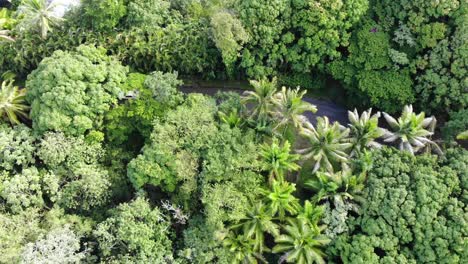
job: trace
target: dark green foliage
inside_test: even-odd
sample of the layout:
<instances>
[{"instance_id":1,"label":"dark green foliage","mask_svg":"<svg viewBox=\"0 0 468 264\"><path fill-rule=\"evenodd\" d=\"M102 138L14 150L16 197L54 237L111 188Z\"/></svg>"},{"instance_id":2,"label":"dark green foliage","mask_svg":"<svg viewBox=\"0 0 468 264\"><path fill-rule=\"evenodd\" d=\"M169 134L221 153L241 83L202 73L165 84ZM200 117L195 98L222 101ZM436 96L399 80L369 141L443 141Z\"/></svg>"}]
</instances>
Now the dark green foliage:
<instances>
[{"instance_id":1,"label":"dark green foliage","mask_svg":"<svg viewBox=\"0 0 468 264\"><path fill-rule=\"evenodd\" d=\"M387 263L391 262L410 263L457 263L467 258L464 239L467 235L465 187L466 189L466 165L458 166L465 162L468 154L465 150L449 151L446 160L438 161L435 156L426 155L415 157L403 152L398 152L391 149L385 149L374 153L373 162L373 168L369 171L366 186L363 193L364 202L358 216L347 222L350 229L349 234L341 235L330 250L333 255L338 256L345 262L360 263Z\"/></svg>"},{"instance_id":2,"label":"dark green foliage","mask_svg":"<svg viewBox=\"0 0 468 264\"><path fill-rule=\"evenodd\" d=\"M457 112L454 112L450 113L450 119L445 125L442 130L444 138L449 141L450 141L454 140L456 136L464 131L468 130L468 109L464 109Z\"/></svg>"},{"instance_id":3,"label":"dark green foliage","mask_svg":"<svg viewBox=\"0 0 468 264\"><path fill-rule=\"evenodd\" d=\"M128 92L133 92L137 94L136 98L126 100L119 105L111 109L105 116L105 126L106 136L109 143L114 146L126 145L132 150L137 151L149 137L153 128L153 121L158 117L162 117L165 110L168 106L159 102L155 97L153 92L145 83L147 76L143 74L133 73L128 76L127 82L122 87L124 94ZM152 85L158 85L161 81L157 81Z\"/></svg>"},{"instance_id":4,"label":"dark green foliage","mask_svg":"<svg viewBox=\"0 0 468 264\"><path fill-rule=\"evenodd\" d=\"M369 1L361 0L343 2L339 1L317 1L313 2L307 1L268 1L256 0L254 1L241 1L238 7L239 16L251 38L245 46L242 56L241 66L245 68L248 75L258 77L272 75L281 69L292 70L296 72L310 72L312 67L320 64L326 57L335 58L341 56L336 49L340 46L347 46L349 35L348 29L365 13Z\"/></svg>"},{"instance_id":5,"label":"dark green foliage","mask_svg":"<svg viewBox=\"0 0 468 264\"><path fill-rule=\"evenodd\" d=\"M364 24L356 31L351 39L351 43L349 47L349 54L346 60L338 60L331 63L329 69L334 78L341 79L352 96L351 103L376 107L391 113L398 112L404 105L414 101L414 93L412 88L413 82L410 76L409 68L403 67L395 67L390 55L390 35L376 24L369 22Z\"/></svg>"},{"instance_id":6,"label":"dark green foliage","mask_svg":"<svg viewBox=\"0 0 468 264\"><path fill-rule=\"evenodd\" d=\"M38 68L28 76L27 84L28 90L27 97L32 106L31 115L33 126L37 133L43 133L48 130L55 131L61 131L69 135L81 135L94 128L99 129L102 124L103 114L108 111L111 105L117 103L117 96L120 90L119 86L125 81L127 69L111 58L106 56L106 50L102 48L97 48L90 46L79 46L75 52L56 51L52 56L42 61Z\"/></svg>"}]
</instances>

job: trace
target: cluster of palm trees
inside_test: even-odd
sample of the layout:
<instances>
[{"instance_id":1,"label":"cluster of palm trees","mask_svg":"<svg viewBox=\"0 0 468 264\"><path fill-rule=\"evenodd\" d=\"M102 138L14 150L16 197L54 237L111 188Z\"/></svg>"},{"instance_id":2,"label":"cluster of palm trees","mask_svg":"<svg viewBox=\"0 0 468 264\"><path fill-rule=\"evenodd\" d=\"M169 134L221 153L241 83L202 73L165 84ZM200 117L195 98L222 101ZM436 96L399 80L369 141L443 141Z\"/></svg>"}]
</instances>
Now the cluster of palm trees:
<instances>
[{"instance_id":1,"label":"cluster of palm trees","mask_svg":"<svg viewBox=\"0 0 468 264\"><path fill-rule=\"evenodd\" d=\"M266 262L263 256L263 252L283 253L281 260L290 263L324 263L324 255L321 249L330 240L320 233L324 227L318 225L324 208L319 204L326 200L331 203L355 200L364 187L365 173L354 175L350 160L354 157L362 157L367 155L370 148L380 148L382 144L377 142L397 144L402 151L407 151L413 154L424 149L434 149L440 153L440 148L428 138L434 133L436 121L434 117L425 117L424 113L416 114L411 106L406 106L398 120L383 112L391 130L379 127L380 112L374 113L370 109L359 114L357 110L348 112L349 125L345 127L337 122L331 123L327 117L318 117L314 126L303 114L318 111L315 106L303 100L305 92L298 89L290 89L283 87L278 91L275 77L271 81L266 79L250 82L254 90L245 92L242 99L245 109L227 114L220 112L220 119L231 126L239 126L243 124L256 124L254 128L262 127L263 131L270 131L270 140L261 146L260 154L263 164L263 170L268 172L269 188L258 192L263 197L260 202L252 205L244 217L229 227L224 240L224 245L234 253L237 263L251 263ZM312 161L312 168L310 172L313 177L303 183L304 187L315 191L316 195L302 205L295 195L296 186L286 180L288 174L299 171L304 161ZM305 140L306 147L293 150L286 136L291 132ZM275 245L271 250L265 246L265 234L274 238Z\"/></svg>"}]
</instances>

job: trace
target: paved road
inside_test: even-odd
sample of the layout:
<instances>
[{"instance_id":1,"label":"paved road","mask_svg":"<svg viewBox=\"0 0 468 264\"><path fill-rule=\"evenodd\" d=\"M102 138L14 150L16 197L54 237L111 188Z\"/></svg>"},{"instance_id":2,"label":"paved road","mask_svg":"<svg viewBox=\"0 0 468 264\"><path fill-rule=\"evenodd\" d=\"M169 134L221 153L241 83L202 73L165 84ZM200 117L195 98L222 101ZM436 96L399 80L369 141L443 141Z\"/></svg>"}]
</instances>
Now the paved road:
<instances>
[{"instance_id":1,"label":"paved road","mask_svg":"<svg viewBox=\"0 0 468 264\"><path fill-rule=\"evenodd\" d=\"M305 113L305 114L311 123L316 124L316 116L327 116L331 122L337 121L344 125L348 123L347 110L343 107L331 102L319 100L313 98L305 97L304 100L317 106L318 110L317 113L314 114L310 112ZM233 88L199 87L188 86L184 86L179 89L185 93L200 93L209 95L213 95L220 91L230 91L242 94L245 90Z\"/></svg>"}]
</instances>

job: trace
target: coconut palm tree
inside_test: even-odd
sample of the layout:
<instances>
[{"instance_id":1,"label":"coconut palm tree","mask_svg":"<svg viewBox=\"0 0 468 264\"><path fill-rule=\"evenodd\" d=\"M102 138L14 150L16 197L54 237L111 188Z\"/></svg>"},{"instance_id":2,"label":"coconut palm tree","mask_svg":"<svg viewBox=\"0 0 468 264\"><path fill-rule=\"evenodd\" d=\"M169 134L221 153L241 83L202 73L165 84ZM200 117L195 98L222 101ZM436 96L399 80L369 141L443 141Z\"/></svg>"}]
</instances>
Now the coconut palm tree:
<instances>
[{"instance_id":1,"label":"coconut palm tree","mask_svg":"<svg viewBox=\"0 0 468 264\"><path fill-rule=\"evenodd\" d=\"M305 220L310 225L314 228L318 228L318 223L321 219L322 216L324 212L324 208L323 206L319 206L314 203L313 203L308 200L306 200L302 209L296 218Z\"/></svg>"},{"instance_id":2,"label":"coconut palm tree","mask_svg":"<svg viewBox=\"0 0 468 264\"><path fill-rule=\"evenodd\" d=\"M380 116L380 111L372 115L372 109L365 111L359 116L359 115L356 109L352 112L348 110L348 118L350 122L349 126L352 146L352 150L350 156L353 156L361 152L366 148L380 148L382 145L375 141L377 139L381 137L385 134L385 130L379 127L378 123Z\"/></svg>"},{"instance_id":3,"label":"coconut palm tree","mask_svg":"<svg viewBox=\"0 0 468 264\"><path fill-rule=\"evenodd\" d=\"M267 263L263 256L259 253L254 250L255 245L253 240L243 235L238 235L233 232L229 232L225 238L224 237L223 243L224 247L228 248L231 253L233 253L234 258L232 259L232 263L237 264L256 264L260 262L263 263Z\"/></svg>"},{"instance_id":4,"label":"coconut palm tree","mask_svg":"<svg viewBox=\"0 0 468 264\"><path fill-rule=\"evenodd\" d=\"M356 196L363 190L364 186L365 177L365 173L358 175L353 175L351 169L346 169L335 173L323 172L317 172L314 178L309 180L304 183L304 187L315 191L318 193L315 196L316 201L324 200L326 199L331 202L335 202L337 200L343 201L348 199L351 200L357 198Z\"/></svg>"},{"instance_id":5,"label":"coconut palm tree","mask_svg":"<svg viewBox=\"0 0 468 264\"><path fill-rule=\"evenodd\" d=\"M322 168L330 172L334 172L334 164L339 163L348 163L348 153L346 152L352 145L347 137L349 133L349 129L346 129L337 122L332 124L331 126L327 117L318 117L316 127L309 123L304 123L304 127L301 130L300 134L308 140L310 147L297 150L296 152L303 155L303 159L307 160L310 159L314 162L314 167L313 172L315 172Z\"/></svg>"},{"instance_id":6,"label":"coconut palm tree","mask_svg":"<svg viewBox=\"0 0 468 264\"><path fill-rule=\"evenodd\" d=\"M251 205L251 209L241 218L237 224L231 226L230 229L238 230L242 231L242 232L245 237L254 241L254 250L261 253L266 250L264 245L265 241L264 236L265 232L277 236L279 233L278 226L274 223L271 214L266 206L261 201Z\"/></svg>"},{"instance_id":7,"label":"coconut palm tree","mask_svg":"<svg viewBox=\"0 0 468 264\"><path fill-rule=\"evenodd\" d=\"M258 119L261 119L269 116L271 112L273 105L273 97L277 91L277 80L275 76L270 82L268 79L263 79L259 81L254 80L250 81L250 83L254 89L253 91L244 91L242 101L245 104L253 104L252 108L250 112L250 117Z\"/></svg>"},{"instance_id":8,"label":"coconut palm tree","mask_svg":"<svg viewBox=\"0 0 468 264\"><path fill-rule=\"evenodd\" d=\"M223 112L219 111L218 114L219 117L221 121L222 122L228 125L232 128L241 126L243 122L242 118L239 114L237 110L238 109L233 109L227 114Z\"/></svg>"},{"instance_id":9,"label":"coconut palm tree","mask_svg":"<svg viewBox=\"0 0 468 264\"><path fill-rule=\"evenodd\" d=\"M414 113L412 105L408 105L404 107L402 114L397 120L388 114L383 112L384 117L393 131L386 131L384 137L384 142L392 142L399 141L399 149L403 151L407 151L413 154L427 146L431 146L440 154L442 152L435 142L431 141L428 137L433 135L436 123L435 117L430 117L426 118L424 111L418 114Z\"/></svg>"},{"instance_id":10,"label":"coconut palm tree","mask_svg":"<svg viewBox=\"0 0 468 264\"><path fill-rule=\"evenodd\" d=\"M41 39L46 39L48 34L54 26L58 25L63 19L55 14L54 9L63 4L59 1L37 0L23 0L21 4L18 8L18 13L23 16L21 23L21 25L27 29L37 29L40 33Z\"/></svg>"},{"instance_id":11,"label":"coconut palm tree","mask_svg":"<svg viewBox=\"0 0 468 264\"><path fill-rule=\"evenodd\" d=\"M270 184L275 178L278 181L284 181L284 174L289 171L297 171L301 167L294 162L300 159L300 155L295 154L291 154L290 143L286 140L281 146L277 138L273 138L273 140L271 144L266 143L261 146L261 150L260 155L262 157L263 165L263 169L269 171L269 180Z\"/></svg>"},{"instance_id":12,"label":"coconut palm tree","mask_svg":"<svg viewBox=\"0 0 468 264\"><path fill-rule=\"evenodd\" d=\"M0 118L6 118L10 123L15 124L20 123L18 117L27 118L28 116L27 111L30 107L25 104L25 99L26 89L20 89L16 86L13 85L13 79L8 81L3 81L1 86L0 95Z\"/></svg>"},{"instance_id":13,"label":"coconut palm tree","mask_svg":"<svg viewBox=\"0 0 468 264\"><path fill-rule=\"evenodd\" d=\"M303 100L303 96L306 94L306 90L300 91L299 88L295 89L286 89L286 87L282 87L281 91L274 95L273 103L276 107L273 112L273 116L277 121L277 125L273 128L277 132L280 128L284 128L282 134L284 136L284 131L288 129L291 125L296 128L300 128L304 120L304 116L302 114L309 111L314 113L317 111L317 107L310 103Z\"/></svg>"},{"instance_id":14,"label":"coconut palm tree","mask_svg":"<svg viewBox=\"0 0 468 264\"><path fill-rule=\"evenodd\" d=\"M325 264L324 255L321 248L331 241L325 236L320 234L320 229L311 227L304 219L289 219L288 224L283 228L285 233L275 238L276 244L273 249L273 253L278 253L285 252L282 259L289 263L304 264L310 264L314 263Z\"/></svg>"},{"instance_id":15,"label":"coconut palm tree","mask_svg":"<svg viewBox=\"0 0 468 264\"><path fill-rule=\"evenodd\" d=\"M263 190L262 192L266 197L267 204L273 217L274 216L278 215L280 220L285 220L286 212L292 215L296 215L300 211L301 207L297 198L292 194L296 191L295 185L288 182L282 181L283 182L274 180L271 187L271 190Z\"/></svg>"}]
</instances>

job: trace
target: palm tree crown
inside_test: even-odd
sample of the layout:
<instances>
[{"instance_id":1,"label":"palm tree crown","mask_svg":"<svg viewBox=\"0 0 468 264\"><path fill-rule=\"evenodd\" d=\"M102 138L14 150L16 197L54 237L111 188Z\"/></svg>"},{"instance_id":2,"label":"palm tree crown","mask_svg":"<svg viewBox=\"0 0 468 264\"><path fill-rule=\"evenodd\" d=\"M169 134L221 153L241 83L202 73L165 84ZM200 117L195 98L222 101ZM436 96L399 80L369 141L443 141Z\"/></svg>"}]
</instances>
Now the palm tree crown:
<instances>
[{"instance_id":1,"label":"palm tree crown","mask_svg":"<svg viewBox=\"0 0 468 264\"><path fill-rule=\"evenodd\" d=\"M16 86L13 85L13 80L11 80L2 82L0 93L0 118L5 118L11 122L12 124L16 124L20 123L18 117L28 118L27 110L30 108L25 104L25 99L26 89L20 89Z\"/></svg>"},{"instance_id":2,"label":"palm tree crown","mask_svg":"<svg viewBox=\"0 0 468 264\"><path fill-rule=\"evenodd\" d=\"M288 182L273 181L272 185L271 190L263 190L263 194L267 196L267 200L270 211L273 216L278 215L280 220L284 220L287 212L291 215L296 215L300 211L301 207L298 199L292 194L296 191L295 185Z\"/></svg>"},{"instance_id":3,"label":"palm tree crown","mask_svg":"<svg viewBox=\"0 0 468 264\"><path fill-rule=\"evenodd\" d=\"M350 122L349 126L352 146L351 157L367 148L372 147L379 148L382 146L378 143L374 140L378 138L385 134L385 130L379 127L378 123L380 116L380 112L375 113L377 114L372 115L372 109L364 111L360 117L356 109L352 112L348 110L348 118Z\"/></svg>"},{"instance_id":4,"label":"palm tree crown","mask_svg":"<svg viewBox=\"0 0 468 264\"><path fill-rule=\"evenodd\" d=\"M254 249L258 252L262 252L265 250L264 243L264 233L266 232L275 235L279 234L278 226L274 223L271 214L266 206L262 202L258 202L251 206L251 210L246 213L244 217L241 218L237 224L231 226L231 229L238 229L242 230L243 234L246 238L253 239L254 243Z\"/></svg>"},{"instance_id":5,"label":"palm tree crown","mask_svg":"<svg viewBox=\"0 0 468 264\"><path fill-rule=\"evenodd\" d=\"M297 128L298 128L302 125L304 118L302 114L309 111L314 113L317 111L317 107L310 103L303 100L303 96L306 94L306 90L300 91L299 88L295 89L286 89L286 87L282 87L281 91L275 94L274 97L273 103L276 107L272 115L277 119L278 123L275 129L285 126L292 125Z\"/></svg>"},{"instance_id":6,"label":"palm tree crown","mask_svg":"<svg viewBox=\"0 0 468 264\"><path fill-rule=\"evenodd\" d=\"M273 253L287 252L283 257L288 263L307 264L316 263L323 264L325 263L324 254L320 249L331 241L325 236L320 234L320 229L312 227L305 220L296 218L297 219L289 219L289 224L284 227L285 234L276 237L275 242L277 243L273 249Z\"/></svg>"},{"instance_id":7,"label":"palm tree crown","mask_svg":"<svg viewBox=\"0 0 468 264\"><path fill-rule=\"evenodd\" d=\"M18 8L18 13L24 16L24 17L21 23L26 29L37 28L39 31L42 39L46 39L48 34L52 29L52 27L57 25L63 19L55 14L54 10L57 6L61 5L60 1L54 1L50 2L46 0L23 0L21 5Z\"/></svg>"},{"instance_id":8,"label":"palm tree crown","mask_svg":"<svg viewBox=\"0 0 468 264\"><path fill-rule=\"evenodd\" d=\"M283 181L285 172L290 171L297 171L300 167L295 161L299 160L300 156L296 154L290 154L290 143L286 140L281 146L279 143L277 138L273 138L272 144L265 143L261 148L261 155L263 162L263 169L264 169L270 172L270 178L269 176L270 184L273 179L275 179L279 181Z\"/></svg>"},{"instance_id":9,"label":"palm tree crown","mask_svg":"<svg viewBox=\"0 0 468 264\"><path fill-rule=\"evenodd\" d=\"M254 104L250 114L251 117L256 117L257 119L261 119L266 117L270 115L271 109L273 105L273 97L277 90L277 79L273 78L270 82L268 79L263 79L259 81L254 80L250 81L250 83L254 89L253 91L246 91L244 92L242 101L245 103L249 103Z\"/></svg>"},{"instance_id":10,"label":"palm tree crown","mask_svg":"<svg viewBox=\"0 0 468 264\"><path fill-rule=\"evenodd\" d=\"M400 150L408 151L413 154L428 145L432 145L440 154L441 150L434 142L427 138L432 135L435 128L436 120L434 116L425 118L425 113L414 114L412 105L408 105L404 107L402 114L397 120L386 113L384 113L384 117L393 131L386 131L384 137L384 142L390 142L399 141L399 146Z\"/></svg>"},{"instance_id":11,"label":"palm tree crown","mask_svg":"<svg viewBox=\"0 0 468 264\"><path fill-rule=\"evenodd\" d=\"M304 149L296 150L300 154L304 154L303 159L312 159L315 164L314 167L313 172L315 172L322 168L332 173L334 169L334 163L348 163L348 156L347 151L352 145L347 138L349 130L340 125L338 122L334 122L331 126L327 117L318 117L316 128L311 124L307 122L301 130L300 134L306 138L311 146Z\"/></svg>"}]
</instances>

